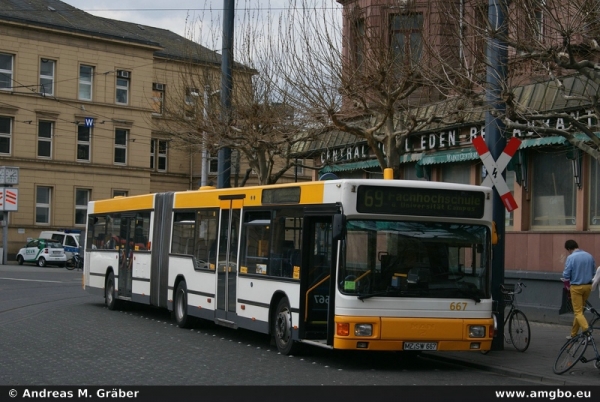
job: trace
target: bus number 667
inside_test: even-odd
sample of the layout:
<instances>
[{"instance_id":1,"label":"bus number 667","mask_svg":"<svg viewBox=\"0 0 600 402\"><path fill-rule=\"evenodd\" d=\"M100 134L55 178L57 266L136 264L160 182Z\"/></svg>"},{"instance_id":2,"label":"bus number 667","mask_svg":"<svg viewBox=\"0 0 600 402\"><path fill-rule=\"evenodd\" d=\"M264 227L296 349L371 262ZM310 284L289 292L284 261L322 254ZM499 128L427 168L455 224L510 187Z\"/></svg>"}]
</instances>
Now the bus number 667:
<instances>
[{"instance_id":1,"label":"bus number 667","mask_svg":"<svg viewBox=\"0 0 600 402\"><path fill-rule=\"evenodd\" d=\"M329 296L321 295L314 295L314 300L316 304L328 304L329 298Z\"/></svg>"},{"instance_id":2,"label":"bus number 667","mask_svg":"<svg viewBox=\"0 0 600 402\"><path fill-rule=\"evenodd\" d=\"M466 310L467 304L466 302L454 302L450 303L450 310L453 311L461 311Z\"/></svg>"}]
</instances>

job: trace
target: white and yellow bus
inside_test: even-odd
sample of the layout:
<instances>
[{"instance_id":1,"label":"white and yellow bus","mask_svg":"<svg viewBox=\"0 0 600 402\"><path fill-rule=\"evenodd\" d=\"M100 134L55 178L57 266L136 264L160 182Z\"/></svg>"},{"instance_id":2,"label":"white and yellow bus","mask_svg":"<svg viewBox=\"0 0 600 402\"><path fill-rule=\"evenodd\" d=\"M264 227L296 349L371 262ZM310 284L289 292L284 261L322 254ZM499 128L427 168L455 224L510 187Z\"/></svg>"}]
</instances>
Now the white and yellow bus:
<instances>
[{"instance_id":1,"label":"white and yellow bus","mask_svg":"<svg viewBox=\"0 0 600 402\"><path fill-rule=\"evenodd\" d=\"M178 326L188 327L192 316L234 328L244 328L272 335L280 353L290 354L300 342L335 349L395 351L418 350L458 351L489 350L495 330L491 294L492 193L489 188L448 183L394 180L342 179L338 180L226 189L204 188L194 191L159 193L89 202L85 252L84 289L103 296L109 309L115 309L123 300L165 308L172 311Z\"/></svg>"}]
</instances>

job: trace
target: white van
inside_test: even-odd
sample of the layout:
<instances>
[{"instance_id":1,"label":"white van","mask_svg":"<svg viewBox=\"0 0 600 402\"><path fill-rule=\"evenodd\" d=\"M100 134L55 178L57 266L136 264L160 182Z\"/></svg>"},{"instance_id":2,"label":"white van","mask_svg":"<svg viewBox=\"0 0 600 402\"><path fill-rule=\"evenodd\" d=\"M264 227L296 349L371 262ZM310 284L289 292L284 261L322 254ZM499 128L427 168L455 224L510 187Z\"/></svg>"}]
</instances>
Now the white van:
<instances>
[{"instance_id":1,"label":"white van","mask_svg":"<svg viewBox=\"0 0 600 402\"><path fill-rule=\"evenodd\" d=\"M67 260L71 259L74 253L80 253L81 237L81 231L69 230L65 230L63 231L41 231L39 238L46 239L52 239L57 241L62 244L67 258Z\"/></svg>"}]
</instances>

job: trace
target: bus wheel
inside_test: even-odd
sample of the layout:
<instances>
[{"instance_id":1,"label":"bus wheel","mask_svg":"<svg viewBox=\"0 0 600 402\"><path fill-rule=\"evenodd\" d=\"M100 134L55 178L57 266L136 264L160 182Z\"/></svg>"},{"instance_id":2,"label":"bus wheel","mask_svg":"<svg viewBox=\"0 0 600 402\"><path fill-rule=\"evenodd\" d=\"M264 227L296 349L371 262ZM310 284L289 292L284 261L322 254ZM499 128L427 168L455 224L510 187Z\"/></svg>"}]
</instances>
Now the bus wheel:
<instances>
[{"instance_id":1,"label":"bus wheel","mask_svg":"<svg viewBox=\"0 0 600 402\"><path fill-rule=\"evenodd\" d=\"M178 284L174 298L174 317L178 327L183 328L188 328L190 320L189 320L187 312L188 305L187 300L187 287L185 281L182 281Z\"/></svg>"},{"instance_id":2,"label":"bus wheel","mask_svg":"<svg viewBox=\"0 0 600 402\"><path fill-rule=\"evenodd\" d=\"M278 350L281 354L288 355L296 351L298 346L292 339L292 317L290 305L288 299L284 297L279 302L276 309L273 323L274 329L273 333L275 338L275 342Z\"/></svg>"},{"instance_id":3,"label":"bus wheel","mask_svg":"<svg viewBox=\"0 0 600 402\"><path fill-rule=\"evenodd\" d=\"M106 281L105 288L105 304L109 310L115 310L117 306L117 300L115 297L115 286L114 277L113 273L110 273Z\"/></svg>"}]
</instances>

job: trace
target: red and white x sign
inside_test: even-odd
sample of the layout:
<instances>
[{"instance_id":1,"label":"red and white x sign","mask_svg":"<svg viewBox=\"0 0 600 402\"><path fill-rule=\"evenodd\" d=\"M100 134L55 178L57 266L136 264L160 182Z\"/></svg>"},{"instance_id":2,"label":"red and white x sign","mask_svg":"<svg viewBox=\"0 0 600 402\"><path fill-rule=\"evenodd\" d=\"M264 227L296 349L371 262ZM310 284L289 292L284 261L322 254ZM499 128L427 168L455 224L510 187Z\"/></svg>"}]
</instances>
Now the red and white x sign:
<instances>
[{"instance_id":1,"label":"red and white x sign","mask_svg":"<svg viewBox=\"0 0 600 402\"><path fill-rule=\"evenodd\" d=\"M505 207L509 212L515 210L518 206L508 187L506 182L502 176L502 173L520 146L521 142L518 138L512 137L497 161L494 161L483 138L480 136L473 139L473 144L481 159L488 173L481 185L491 187L495 186Z\"/></svg>"}]
</instances>

